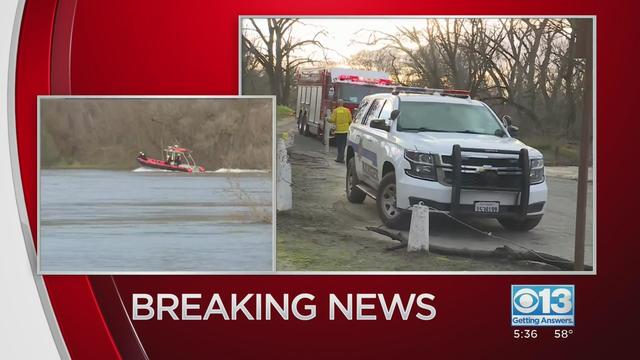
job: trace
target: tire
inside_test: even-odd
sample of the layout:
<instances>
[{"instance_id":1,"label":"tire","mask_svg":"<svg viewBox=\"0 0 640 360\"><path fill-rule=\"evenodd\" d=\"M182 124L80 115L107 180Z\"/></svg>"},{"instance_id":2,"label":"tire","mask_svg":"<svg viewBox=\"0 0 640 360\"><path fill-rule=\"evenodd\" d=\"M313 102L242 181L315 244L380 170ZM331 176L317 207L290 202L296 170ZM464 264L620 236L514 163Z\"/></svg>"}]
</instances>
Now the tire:
<instances>
[{"instance_id":1,"label":"tire","mask_svg":"<svg viewBox=\"0 0 640 360\"><path fill-rule=\"evenodd\" d=\"M300 135L303 135L304 133L304 123L301 121L299 121L297 125L298 131Z\"/></svg>"},{"instance_id":2,"label":"tire","mask_svg":"<svg viewBox=\"0 0 640 360\"><path fill-rule=\"evenodd\" d=\"M359 183L356 170L355 164L355 160L353 157L349 159L347 166L346 183L346 192L347 198L351 203L355 203L359 204L363 202L366 197L366 193L356 187Z\"/></svg>"},{"instance_id":3,"label":"tire","mask_svg":"<svg viewBox=\"0 0 640 360\"><path fill-rule=\"evenodd\" d=\"M538 215L538 216L522 218L499 218L498 220L502 226L508 230L515 231L526 232L536 227L540 222L542 218L542 215Z\"/></svg>"},{"instance_id":4,"label":"tire","mask_svg":"<svg viewBox=\"0 0 640 360\"><path fill-rule=\"evenodd\" d=\"M304 131L303 135L307 137L311 136L310 135L310 132L308 123L304 125Z\"/></svg>"},{"instance_id":5,"label":"tire","mask_svg":"<svg viewBox=\"0 0 640 360\"><path fill-rule=\"evenodd\" d=\"M410 212L396 208L396 181L394 172L390 172L384 175L379 185L377 194L376 205L379 217L387 227L395 229L408 229L410 224Z\"/></svg>"}]
</instances>

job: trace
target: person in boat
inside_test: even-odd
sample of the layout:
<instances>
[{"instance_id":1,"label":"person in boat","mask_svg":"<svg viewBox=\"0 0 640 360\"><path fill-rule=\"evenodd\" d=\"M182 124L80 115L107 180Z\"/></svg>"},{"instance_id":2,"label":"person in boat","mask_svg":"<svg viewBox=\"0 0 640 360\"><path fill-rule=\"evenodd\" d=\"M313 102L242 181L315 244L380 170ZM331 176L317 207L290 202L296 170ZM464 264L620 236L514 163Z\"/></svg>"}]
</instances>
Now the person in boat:
<instances>
[{"instance_id":1,"label":"person in boat","mask_svg":"<svg viewBox=\"0 0 640 360\"><path fill-rule=\"evenodd\" d=\"M144 160L147 160L147 158L145 154L143 152L139 152L139 153L138 157Z\"/></svg>"},{"instance_id":2,"label":"person in boat","mask_svg":"<svg viewBox=\"0 0 640 360\"><path fill-rule=\"evenodd\" d=\"M181 154L177 154L175 162L176 167L177 166L181 165L182 161L182 157Z\"/></svg>"}]
</instances>

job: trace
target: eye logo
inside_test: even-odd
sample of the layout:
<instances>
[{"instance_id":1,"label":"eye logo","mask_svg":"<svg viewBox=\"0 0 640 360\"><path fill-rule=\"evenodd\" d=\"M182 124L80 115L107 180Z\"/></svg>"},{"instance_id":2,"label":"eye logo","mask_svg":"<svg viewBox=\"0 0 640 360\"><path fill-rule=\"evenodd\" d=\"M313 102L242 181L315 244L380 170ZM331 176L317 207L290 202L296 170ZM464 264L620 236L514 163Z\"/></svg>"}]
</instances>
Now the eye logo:
<instances>
[{"instance_id":1,"label":"eye logo","mask_svg":"<svg viewBox=\"0 0 640 360\"><path fill-rule=\"evenodd\" d=\"M518 291L514 294L513 305L519 312L524 314L528 314L536 310L539 303L539 299L537 293L533 290L529 288L523 288Z\"/></svg>"}]
</instances>

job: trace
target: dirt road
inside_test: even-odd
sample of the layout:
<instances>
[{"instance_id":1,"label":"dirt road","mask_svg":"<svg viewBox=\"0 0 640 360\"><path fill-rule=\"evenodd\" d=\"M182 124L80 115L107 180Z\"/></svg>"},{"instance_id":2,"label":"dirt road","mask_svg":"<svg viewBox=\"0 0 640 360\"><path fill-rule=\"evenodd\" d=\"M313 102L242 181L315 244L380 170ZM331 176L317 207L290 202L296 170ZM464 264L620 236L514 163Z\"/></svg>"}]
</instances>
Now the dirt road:
<instances>
[{"instance_id":1,"label":"dirt road","mask_svg":"<svg viewBox=\"0 0 640 360\"><path fill-rule=\"evenodd\" d=\"M293 196L293 210L279 213L277 219L277 270L362 271L506 271L558 270L547 266L528 262L513 262L505 260L484 260L470 258L408 253L403 249L391 251L387 249L399 243L365 229L369 226L380 226L373 199L368 199L362 204L350 204L344 195L345 167L333 161L336 149L332 147L326 154L320 141L296 135L293 147L289 151L292 168ZM440 214L431 214L430 243L453 248L478 249L492 249L505 245L515 248L523 246L569 259L573 259L573 247L576 182L568 179L548 178L550 190L547 213L538 227L527 233L507 232L493 219L471 220L473 225L507 239L508 243L476 232ZM592 251L591 210L589 210L586 262L592 265ZM288 122L279 124L278 133L296 128L295 123Z\"/></svg>"}]
</instances>

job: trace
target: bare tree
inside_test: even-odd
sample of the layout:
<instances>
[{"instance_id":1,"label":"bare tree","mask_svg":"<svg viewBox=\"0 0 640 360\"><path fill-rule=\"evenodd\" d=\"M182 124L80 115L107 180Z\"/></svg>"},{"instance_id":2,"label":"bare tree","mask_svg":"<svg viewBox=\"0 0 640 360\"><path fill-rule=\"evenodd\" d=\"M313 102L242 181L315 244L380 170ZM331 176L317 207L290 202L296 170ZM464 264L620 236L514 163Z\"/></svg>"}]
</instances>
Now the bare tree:
<instances>
[{"instance_id":1,"label":"bare tree","mask_svg":"<svg viewBox=\"0 0 640 360\"><path fill-rule=\"evenodd\" d=\"M363 29L356 33L364 39L356 42L366 47L348 59L349 65L360 69L386 71L400 85L466 89L470 90L472 97L485 101L499 113L515 115L524 133L568 137L577 136L575 119L579 117L584 68L584 62L575 58L575 32L573 19L518 19L514 18L498 19L425 19L423 26L399 26L393 31L384 32L373 29ZM324 48L318 41L319 31L314 37L294 42L290 29L297 19L269 19L267 27L259 28L252 20L243 34L243 46L255 62L256 67L264 70L270 81L271 92L279 97L279 103L286 102L288 92L293 86L295 69L302 64L314 62L306 49L294 52L304 46ZM246 68L250 72L252 64L248 57Z\"/></svg>"},{"instance_id":2,"label":"bare tree","mask_svg":"<svg viewBox=\"0 0 640 360\"><path fill-rule=\"evenodd\" d=\"M381 49L379 50L361 50L348 59L348 64L353 67L365 70L383 71L388 73L393 81L402 85L407 85L404 80L405 74L403 71L402 60L402 56L392 49Z\"/></svg>"},{"instance_id":3,"label":"bare tree","mask_svg":"<svg viewBox=\"0 0 640 360\"><path fill-rule=\"evenodd\" d=\"M500 106L505 111L518 113L526 126L544 135L548 130L556 134L561 127L565 137L569 136L577 115L577 89L581 87L581 63L575 61L574 50L575 36L570 19L426 19L424 27L418 28L399 27L396 32L385 33L371 29L367 45L383 46L378 52L393 50L399 55L394 62L401 65L395 71L407 83L435 88L450 87L470 90L473 96ZM376 53L367 55L371 58L376 58Z\"/></svg>"},{"instance_id":4,"label":"bare tree","mask_svg":"<svg viewBox=\"0 0 640 360\"><path fill-rule=\"evenodd\" d=\"M242 30L242 44L248 53L252 55L268 77L271 93L276 96L277 103L287 105L295 74L298 68L302 65L315 62L310 56L297 56L295 51L306 46L312 46L320 48L325 48L318 39L326 31L320 30L310 39L297 39L293 37L292 27L301 22L297 18L269 18L265 29L257 24L255 19L248 19L249 26Z\"/></svg>"}]
</instances>

